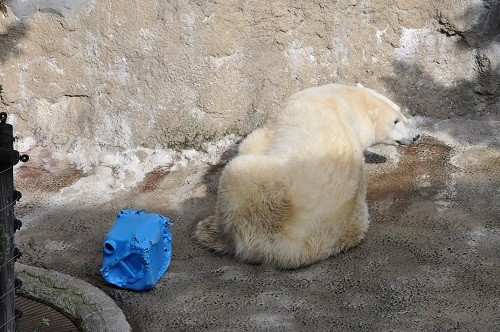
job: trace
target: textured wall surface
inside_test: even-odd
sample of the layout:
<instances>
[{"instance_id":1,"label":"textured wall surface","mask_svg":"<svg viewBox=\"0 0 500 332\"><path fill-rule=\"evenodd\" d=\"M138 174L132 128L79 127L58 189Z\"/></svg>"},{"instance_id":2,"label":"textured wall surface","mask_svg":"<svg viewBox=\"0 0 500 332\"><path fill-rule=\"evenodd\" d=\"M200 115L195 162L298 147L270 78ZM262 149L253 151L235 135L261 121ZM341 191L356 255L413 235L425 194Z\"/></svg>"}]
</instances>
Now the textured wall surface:
<instances>
[{"instance_id":1,"label":"textured wall surface","mask_svg":"<svg viewBox=\"0 0 500 332\"><path fill-rule=\"evenodd\" d=\"M9 16L0 18L0 83L5 87L0 109L13 115L23 149L35 145L58 151L86 151L97 147L119 151L136 147L155 148L200 147L203 142L217 140L228 134L244 135L265 121L267 114L277 109L287 96L302 88L332 82L351 84L358 82L381 91L408 109L411 114L439 118L499 112L500 56L500 2L493 0L460 0L427 1L413 0L316 1L148 0L141 1L99 0L39 1L10 1Z\"/></svg>"}]
</instances>

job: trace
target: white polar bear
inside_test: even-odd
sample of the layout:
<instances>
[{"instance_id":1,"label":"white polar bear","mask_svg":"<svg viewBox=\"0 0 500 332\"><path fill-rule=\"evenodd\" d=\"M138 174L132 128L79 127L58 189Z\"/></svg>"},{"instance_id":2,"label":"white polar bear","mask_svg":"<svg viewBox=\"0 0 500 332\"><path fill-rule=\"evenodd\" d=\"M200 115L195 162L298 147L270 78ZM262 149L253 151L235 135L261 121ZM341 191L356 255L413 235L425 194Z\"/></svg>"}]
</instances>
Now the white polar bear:
<instances>
[{"instance_id":1,"label":"white polar bear","mask_svg":"<svg viewBox=\"0 0 500 332\"><path fill-rule=\"evenodd\" d=\"M410 144L419 137L408 119L402 115L398 106L387 98L368 88L332 84L299 91L288 100L285 109L271 119L264 127L253 132L241 143L240 154L227 165L221 175L215 216L206 218L197 225L195 236L202 245L217 252L233 254L240 260L268 265L284 269L301 267L319 261L359 243L368 227L368 211L366 201L366 181L363 163L363 150L375 144Z\"/></svg>"}]
</instances>

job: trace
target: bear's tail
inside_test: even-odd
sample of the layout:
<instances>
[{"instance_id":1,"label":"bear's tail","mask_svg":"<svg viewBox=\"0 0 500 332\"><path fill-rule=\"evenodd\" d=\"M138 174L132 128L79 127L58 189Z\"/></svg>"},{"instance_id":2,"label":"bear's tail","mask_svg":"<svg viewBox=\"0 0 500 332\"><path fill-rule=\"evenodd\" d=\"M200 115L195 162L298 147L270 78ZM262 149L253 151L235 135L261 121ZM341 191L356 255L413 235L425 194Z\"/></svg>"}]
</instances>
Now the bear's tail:
<instances>
[{"instance_id":1,"label":"bear's tail","mask_svg":"<svg viewBox=\"0 0 500 332\"><path fill-rule=\"evenodd\" d=\"M223 232L222 226L218 219L216 215L208 217L201 221L197 224L196 229L194 235L198 243L205 247L218 253L228 253L231 247L229 241Z\"/></svg>"}]
</instances>

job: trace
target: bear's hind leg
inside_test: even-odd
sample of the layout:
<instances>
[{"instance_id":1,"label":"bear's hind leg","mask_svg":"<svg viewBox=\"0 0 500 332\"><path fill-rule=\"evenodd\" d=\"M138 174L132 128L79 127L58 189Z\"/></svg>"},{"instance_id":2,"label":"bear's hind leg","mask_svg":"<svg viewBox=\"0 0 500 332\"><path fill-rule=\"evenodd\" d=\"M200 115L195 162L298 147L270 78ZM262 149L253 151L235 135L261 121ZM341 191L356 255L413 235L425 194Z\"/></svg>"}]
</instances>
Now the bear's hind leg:
<instances>
[{"instance_id":1,"label":"bear's hind leg","mask_svg":"<svg viewBox=\"0 0 500 332\"><path fill-rule=\"evenodd\" d=\"M220 221L218 216L217 215L210 216L199 222L196 227L194 235L198 243L207 248L216 252L221 253L229 253L231 246L231 241L225 235L223 231L223 226Z\"/></svg>"},{"instance_id":2,"label":"bear's hind leg","mask_svg":"<svg viewBox=\"0 0 500 332\"><path fill-rule=\"evenodd\" d=\"M288 186L289 180L285 169L278 159L260 154L248 154L237 157L228 164L220 180L218 207L222 220L234 243L235 253L238 259L245 261L257 263L266 263L270 257L281 256L277 253L282 250L279 244L279 240L283 235L284 230L292 217L294 209L288 193Z\"/></svg>"}]
</instances>

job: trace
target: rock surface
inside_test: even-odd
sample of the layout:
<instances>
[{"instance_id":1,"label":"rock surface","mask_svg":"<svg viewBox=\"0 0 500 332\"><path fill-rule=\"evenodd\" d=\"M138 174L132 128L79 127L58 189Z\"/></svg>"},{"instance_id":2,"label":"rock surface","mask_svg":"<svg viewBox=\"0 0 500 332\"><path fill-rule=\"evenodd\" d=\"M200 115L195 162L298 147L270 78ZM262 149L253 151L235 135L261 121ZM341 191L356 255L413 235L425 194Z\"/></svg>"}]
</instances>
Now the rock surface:
<instances>
[{"instance_id":1,"label":"rock surface","mask_svg":"<svg viewBox=\"0 0 500 332\"><path fill-rule=\"evenodd\" d=\"M459 7L455 1L315 1L210 1L144 1L38 0L34 1L7 1L11 8L7 17L0 17L0 79L5 88L0 109L15 115L20 144L27 148L36 145L57 152L79 149L89 154L96 146L115 151L136 147L163 148L200 147L203 142L217 140L228 134L245 135L259 125L293 92L310 86L332 82L351 84L358 82L381 91L408 109L410 113L439 118L499 112L499 77L500 7L498 1L464 0Z\"/></svg>"}]
</instances>

